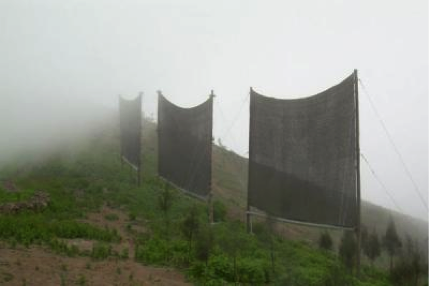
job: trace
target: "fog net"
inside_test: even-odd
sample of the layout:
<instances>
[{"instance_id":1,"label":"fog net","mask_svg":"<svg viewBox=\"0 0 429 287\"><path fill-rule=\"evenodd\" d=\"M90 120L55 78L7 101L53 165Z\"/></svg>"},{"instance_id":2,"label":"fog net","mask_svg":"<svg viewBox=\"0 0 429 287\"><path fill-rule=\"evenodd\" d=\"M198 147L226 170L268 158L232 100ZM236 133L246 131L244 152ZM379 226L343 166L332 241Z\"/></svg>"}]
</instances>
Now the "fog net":
<instances>
[{"instance_id":1,"label":"fog net","mask_svg":"<svg viewBox=\"0 0 429 287\"><path fill-rule=\"evenodd\" d=\"M310 223L344 227L355 227L357 217L357 180L356 163L357 137L355 97L355 80L353 74L339 84L311 97L289 100L277 99L264 96L252 90L250 104L249 174L248 199L250 206L255 207L273 216L288 220Z\"/></svg>"},{"instance_id":2,"label":"fog net","mask_svg":"<svg viewBox=\"0 0 429 287\"><path fill-rule=\"evenodd\" d=\"M120 131L121 158L136 169L140 169L141 138L141 125L142 121L141 108L141 94L136 99L132 100L127 100L119 98L120 129Z\"/></svg>"},{"instance_id":3,"label":"fog net","mask_svg":"<svg viewBox=\"0 0 429 287\"><path fill-rule=\"evenodd\" d=\"M158 164L159 175L183 190L192 194L201 199L206 199L210 192L211 186L211 163L212 141L212 121L213 101L212 96L205 102L195 107L189 108L181 108L168 101L165 97L159 94L158 99Z\"/></svg>"}]
</instances>

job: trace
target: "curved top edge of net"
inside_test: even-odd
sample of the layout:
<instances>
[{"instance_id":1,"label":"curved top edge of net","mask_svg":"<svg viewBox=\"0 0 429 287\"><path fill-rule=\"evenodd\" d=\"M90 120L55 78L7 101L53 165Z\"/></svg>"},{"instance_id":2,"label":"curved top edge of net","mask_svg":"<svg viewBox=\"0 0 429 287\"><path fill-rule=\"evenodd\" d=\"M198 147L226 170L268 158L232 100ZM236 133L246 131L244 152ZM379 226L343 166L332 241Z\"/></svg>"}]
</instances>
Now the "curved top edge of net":
<instances>
[{"instance_id":1,"label":"curved top edge of net","mask_svg":"<svg viewBox=\"0 0 429 287\"><path fill-rule=\"evenodd\" d=\"M134 102L139 100L140 98L141 100L141 95L138 95L136 98L132 99L127 99L123 98L120 94L119 97L119 98L121 101L128 102Z\"/></svg>"},{"instance_id":2,"label":"curved top edge of net","mask_svg":"<svg viewBox=\"0 0 429 287\"><path fill-rule=\"evenodd\" d=\"M158 97L169 104L178 109L185 110L190 110L197 109L201 107L206 105L207 104L211 101L212 101L212 97L210 97L205 101L198 105L197 105L190 107L182 107L176 104L175 104L169 100L163 95L161 94L162 95L158 95Z\"/></svg>"},{"instance_id":3,"label":"curved top edge of net","mask_svg":"<svg viewBox=\"0 0 429 287\"><path fill-rule=\"evenodd\" d=\"M272 97L270 97L255 91L252 87L251 90L250 94L256 94L256 95L267 99L268 100L278 101L287 102L299 102L311 100L315 100L322 96L327 92L340 86L345 82L349 80L354 77L354 73L352 73L352 74L348 76L340 82L339 83L328 88L316 94L308 96L298 98L288 99L283 99Z\"/></svg>"}]
</instances>

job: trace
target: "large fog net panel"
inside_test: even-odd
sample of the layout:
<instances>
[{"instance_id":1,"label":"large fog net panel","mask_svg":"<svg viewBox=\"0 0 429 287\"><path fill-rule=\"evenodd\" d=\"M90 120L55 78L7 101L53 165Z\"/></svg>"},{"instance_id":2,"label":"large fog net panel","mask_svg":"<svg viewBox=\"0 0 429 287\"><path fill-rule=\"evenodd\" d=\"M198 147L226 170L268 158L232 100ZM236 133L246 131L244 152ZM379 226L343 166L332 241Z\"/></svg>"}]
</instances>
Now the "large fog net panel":
<instances>
[{"instance_id":1,"label":"large fog net panel","mask_svg":"<svg viewBox=\"0 0 429 287\"><path fill-rule=\"evenodd\" d=\"M139 171L140 167L141 139L141 125L142 121L141 106L141 95L133 100L125 100L120 97L119 99L120 121L120 133L121 155L122 159Z\"/></svg>"},{"instance_id":2,"label":"large fog net panel","mask_svg":"<svg viewBox=\"0 0 429 287\"><path fill-rule=\"evenodd\" d=\"M250 205L268 213L269 215L288 220L343 227L355 227L357 218L357 184L356 153L357 149L356 134L355 80L353 74L341 83L321 93L307 98L283 100L262 96L252 90L250 104L249 174L248 199Z\"/></svg>"},{"instance_id":3,"label":"large fog net panel","mask_svg":"<svg viewBox=\"0 0 429 287\"><path fill-rule=\"evenodd\" d=\"M159 175L185 191L190 193L202 199L206 199L210 192L211 186L211 163L212 141L212 120L213 100L211 96L208 100L200 105L192 108L182 108L173 104L160 94L158 98L158 129Z\"/></svg>"}]
</instances>

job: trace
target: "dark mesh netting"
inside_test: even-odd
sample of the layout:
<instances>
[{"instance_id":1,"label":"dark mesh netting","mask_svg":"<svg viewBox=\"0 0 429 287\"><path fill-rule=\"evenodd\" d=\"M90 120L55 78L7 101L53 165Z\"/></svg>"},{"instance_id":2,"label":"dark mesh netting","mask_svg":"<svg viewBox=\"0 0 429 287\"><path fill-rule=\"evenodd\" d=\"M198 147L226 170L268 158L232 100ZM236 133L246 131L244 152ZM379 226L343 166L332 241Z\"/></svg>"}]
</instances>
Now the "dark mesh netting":
<instances>
[{"instance_id":1,"label":"dark mesh netting","mask_svg":"<svg viewBox=\"0 0 429 287\"><path fill-rule=\"evenodd\" d=\"M251 90L250 116L249 167L249 205L264 211L273 216L296 221L347 227L354 227L356 223L357 178L356 167L356 116L354 86L355 82L353 74L339 84L323 92L308 98L289 100L282 100L266 97Z\"/></svg>"},{"instance_id":2,"label":"dark mesh netting","mask_svg":"<svg viewBox=\"0 0 429 287\"><path fill-rule=\"evenodd\" d=\"M120 97L119 99L120 129L120 133L121 155L122 159L127 162L135 168L140 169L141 134L141 124L142 120L141 111L141 96L139 96L133 100L125 100Z\"/></svg>"},{"instance_id":3,"label":"dark mesh netting","mask_svg":"<svg viewBox=\"0 0 429 287\"><path fill-rule=\"evenodd\" d=\"M213 102L212 98L198 106L191 108L182 108L175 105L170 102L160 94L158 100L158 129L159 175L169 181L186 191L204 199L210 193L211 179L212 123L212 106Z\"/></svg>"}]
</instances>

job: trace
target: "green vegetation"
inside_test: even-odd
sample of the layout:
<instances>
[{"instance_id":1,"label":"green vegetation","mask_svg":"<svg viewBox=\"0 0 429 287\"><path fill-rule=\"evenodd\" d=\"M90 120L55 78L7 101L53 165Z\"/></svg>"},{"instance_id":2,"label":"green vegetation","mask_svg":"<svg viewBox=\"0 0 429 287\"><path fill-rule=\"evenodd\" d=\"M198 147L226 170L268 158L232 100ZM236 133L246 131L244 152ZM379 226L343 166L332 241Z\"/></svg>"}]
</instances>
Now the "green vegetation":
<instances>
[{"instance_id":1,"label":"green vegetation","mask_svg":"<svg viewBox=\"0 0 429 287\"><path fill-rule=\"evenodd\" d=\"M105 219L111 221L117 221L119 218L117 214L112 213L110 214L105 215Z\"/></svg>"},{"instance_id":2,"label":"green vegetation","mask_svg":"<svg viewBox=\"0 0 429 287\"><path fill-rule=\"evenodd\" d=\"M87 285L87 281L85 276L81 274L76 282L76 285L84 286Z\"/></svg>"},{"instance_id":3,"label":"green vegetation","mask_svg":"<svg viewBox=\"0 0 429 287\"><path fill-rule=\"evenodd\" d=\"M172 188L170 184L166 181L164 184L164 189L163 189L158 197L158 205L159 209L162 213L162 215L164 223L164 231L167 238L168 238L169 234L169 229L170 221L169 214L172 204L173 204L174 196L172 192Z\"/></svg>"},{"instance_id":4,"label":"green vegetation","mask_svg":"<svg viewBox=\"0 0 429 287\"><path fill-rule=\"evenodd\" d=\"M60 274L61 286L66 286L67 284L67 280L66 276L67 277L65 273L62 273Z\"/></svg>"},{"instance_id":5,"label":"green vegetation","mask_svg":"<svg viewBox=\"0 0 429 287\"><path fill-rule=\"evenodd\" d=\"M36 214L28 212L12 215L4 215L0 216L0 238L28 246L34 243L38 244L45 243L52 245L56 238L61 238L72 239L77 238L92 239L110 242L118 241L120 238L116 231L116 230L103 229L91 225L70 220L56 220L52 218L47 219L45 214Z\"/></svg>"},{"instance_id":6,"label":"green vegetation","mask_svg":"<svg viewBox=\"0 0 429 287\"><path fill-rule=\"evenodd\" d=\"M341 241L339 249L339 256L341 260L344 264L349 270L351 273L355 267L356 263L357 246L354 234L352 231L347 231L347 230L343 232L343 236L341 239Z\"/></svg>"},{"instance_id":7,"label":"green vegetation","mask_svg":"<svg viewBox=\"0 0 429 287\"><path fill-rule=\"evenodd\" d=\"M227 209L227 208L221 201L217 200L216 199L213 203L213 218L214 222L222 222L226 221Z\"/></svg>"},{"instance_id":8,"label":"green vegetation","mask_svg":"<svg viewBox=\"0 0 429 287\"><path fill-rule=\"evenodd\" d=\"M112 246L104 243L95 243L92 248L91 254L91 258L98 260L105 259L112 255Z\"/></svg>"},{"instance_id":9,"label":"green vegetation","mask_svg":"<svg viewBox=\"0 0 429 287\"><path fill-rule=\"evenodd\" d=\"M130 221L132 221L136 220L136 214L132 212L130 212L128 216Z\"/></svg>"},{"instance_id":10,"label":"green vegetation","mask_svg":"<svg viewBox=\"0 0 429 287\"><path fill-rule=\"evenodd\" d=\"M189 247L188 248L188 253L189 257L190 257L192 250L192 244L195 233L198 231L200 225L199 220L198 209L196 205L195 205L190 208L190 210L186 212L186 216L182 224L182 231L185 238L187 239Z\"/></svg>"},{"instance_id":11,"label":"green vegetation","mask_svg":"<svg viewBox=\"0 0 429 287\"><path fill-rule=\"evenodd\" d=\"M4 283L7 283L13 279L14 278L13 274L8 273L3 271L0 271L0 283L4 284L2 285L8 285Z\"/></svg>"},{"instance_id":12,"label":"green vegetation","mask_svg":"<svg viewBox=\"0 0 429 287\"><path fill-rule=\"evenodd\" d=\"M390 270L392 273L393 267L393 258L398 252L402 245L401 241L396 231L396 227L394 222L391 218L383 240L383 244L388 253L390 257Z\"/></svg>"},{"instance_id":13,"label":"green vegetation","mask_svg":"<svg viewBox=\"0 0 429 287\"><path fill-rule=\"evenodd\" d=\"M374 260L381 255L381 247L377 233L376 234L375 229L372 233L365 238L365 240L362 240L362 247L365 254L365 255L370 259L372 267L374 264Z\"/></svg>"},{"instance_id":14,"label":"green vegetation","mask_svg":"<svg viewBox=\"0 0 429 287\"><path fill-rule=\"evenodd\" d=\"M427 272L428 269L427 262L425 264L422 259L423 255L416 241L409 236L406 237L405 251L394 266L391 271L392 282L397 285L418 285L420 284L427 285L428 281Z\"/></svg>"},{"instance_id":15,"label":"green vegetation","mask_svg":"<svg viewBox=\"0 0 429 287\"><path fill-rule=\"evenodd\" d=\"M319 241L319 247L322 249L328 250L332 250L333 246L333 244L332 239L328 231L324 231L320 236Z\"/></svg>"},{"instance_id":16,"label":"green vegetation","mask_svg":"<svg viewBox=\"0 0 429 287\"><path fill-rule=\"evenodd\" d=\"M120 256L121 259L128 259L129 257L129 249L126 247L122 249Z\"/></svg>"},{"instance_id":17,"label":"green vegetation","mask_svg":"<svg viewBox=\"0 0 429 287\"><path fill-rule=\"evenodd\" d=\"M33 196L35 191L31 190L25 190L18 192L11 192L7 191L0 186L0 204L6 203L23 201L27 200Z\"/></svg>"}]
</instances>

